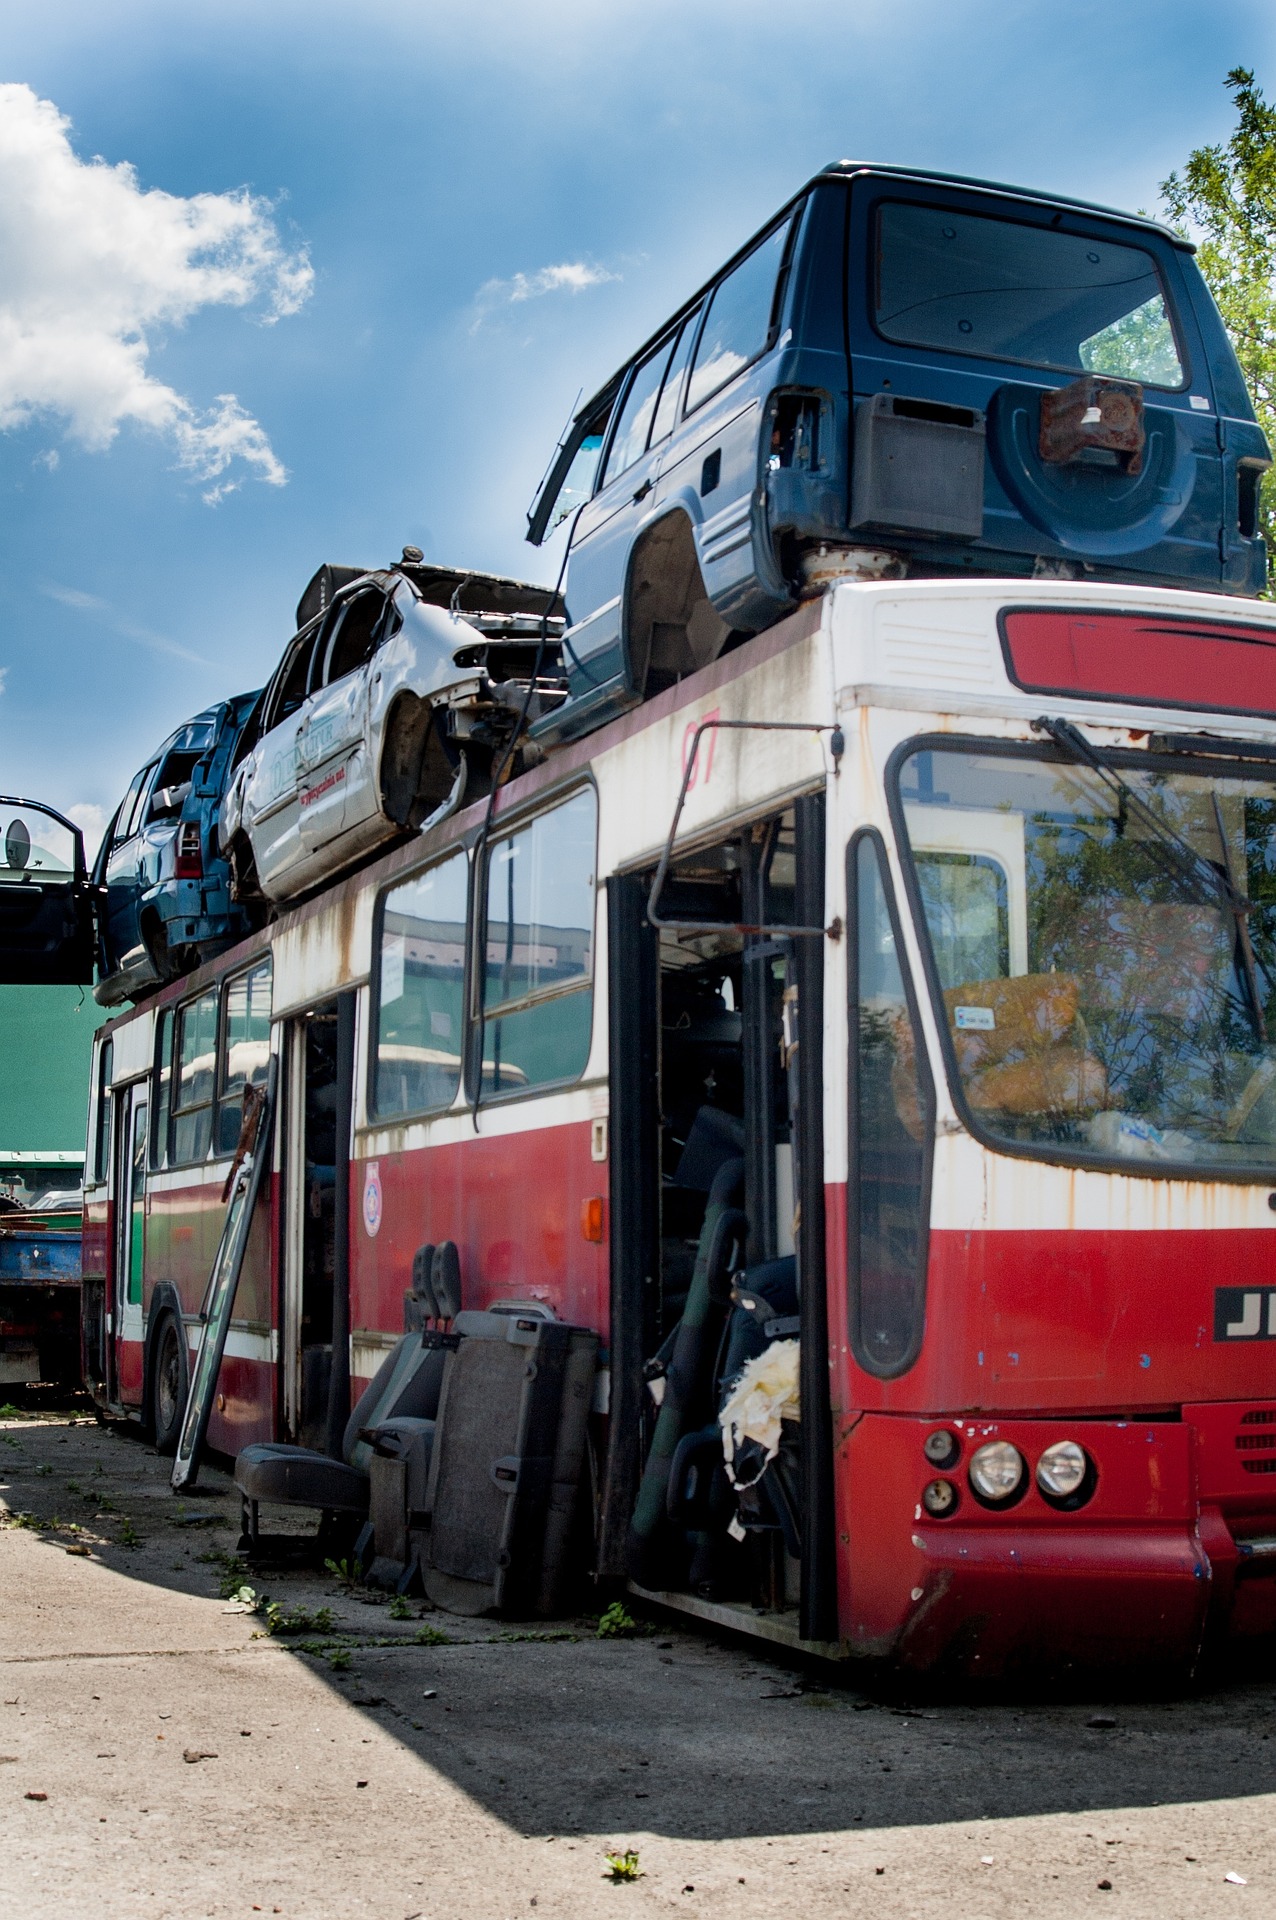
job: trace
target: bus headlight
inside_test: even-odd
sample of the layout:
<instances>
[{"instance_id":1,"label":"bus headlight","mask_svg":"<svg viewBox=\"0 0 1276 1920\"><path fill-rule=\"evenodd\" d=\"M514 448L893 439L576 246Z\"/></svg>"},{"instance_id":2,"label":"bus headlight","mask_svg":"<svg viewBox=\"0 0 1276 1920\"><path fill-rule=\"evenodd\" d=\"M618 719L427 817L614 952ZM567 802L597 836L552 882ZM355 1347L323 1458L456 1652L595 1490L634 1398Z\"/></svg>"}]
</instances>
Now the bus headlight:
<instances>
[{"instance_id":1,"label":"bus headlight","mask_svg":"<svg viewBox=\"0 0 1276 1920\"><path fill-rule=\"evenodd\" d=\"M994 1441L981 1446L970 1459L969 1476L972 1488L979 1498L991 1504L1000 1505L1014 1498L1021 1490L1026 1470L1024 1461L1018 1450L1010 1442Z\"/></svg>"},{"instance_id":2,"label":"bus headlight","mask_svg":"<svg viewBox=\"0 0 1276 1920\"><path fill-rule=\"evenodd\" d=\"M1053 1444L1044 1451L1037 1464L1036 1477L1042 1494L1052 1500L1070 1500L1080 1492L1090 1472L1090 1462L1083 1448L1073 1440L1063 1440Z\"/></svg>"}]
</instances>

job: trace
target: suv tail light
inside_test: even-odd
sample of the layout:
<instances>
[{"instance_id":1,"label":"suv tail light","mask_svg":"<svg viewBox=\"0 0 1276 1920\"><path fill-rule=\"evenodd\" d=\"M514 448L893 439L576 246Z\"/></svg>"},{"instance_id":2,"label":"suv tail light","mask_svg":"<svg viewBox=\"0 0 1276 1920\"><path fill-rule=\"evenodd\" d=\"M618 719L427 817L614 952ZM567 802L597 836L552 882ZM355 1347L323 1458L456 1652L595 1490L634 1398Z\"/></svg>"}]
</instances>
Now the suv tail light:
<instances>
[{"instance_id":1,"label":"suv tail light","mask_svg":"<svg viewBox=\"0 0 1276 1920\"><path fill-rule=\"evenodd\" d=\"M202 879L203 870L201 840L199 823L194 821L182 822L179 831L175 864L175 876L180 879Z\"/></svg>"}]
</instances>

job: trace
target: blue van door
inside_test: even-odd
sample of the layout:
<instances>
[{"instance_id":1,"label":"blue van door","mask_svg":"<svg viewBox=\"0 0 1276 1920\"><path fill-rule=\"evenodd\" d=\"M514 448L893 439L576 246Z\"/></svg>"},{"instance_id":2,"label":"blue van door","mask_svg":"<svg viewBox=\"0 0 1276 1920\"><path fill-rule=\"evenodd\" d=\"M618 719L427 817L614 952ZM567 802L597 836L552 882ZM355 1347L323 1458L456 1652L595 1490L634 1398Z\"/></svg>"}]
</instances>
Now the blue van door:
<instances>
[{"instance_id":1,"label":"blue van door","mask_svg":"<svg viewBox=\"0 0 1276 1920\"><path fill-rule=\"evenodd\" d=\"M776 601L759 582L755 554L755 526L760 466L759 439L775 374L780 281L794 216L789 215L726 272L709 295L705 317L694 344L681 424L675 433L660 476L659 503L663 511L681 503L696 530L696 543L705 590L726 626L749 630L776 618Z\"/></svg>"},{"instance_id":2,"label":"blue van door","mask_svg":"<svg viewBox=\"0 0 1276 1920\"><path fill-rule=\"evenodd\" d=\"M854 182L851 208L848 317L856 418L851 530L887 543L891 527L858 517L867 494L865 412L872 400L876 434L886 413L892 460L905 460L908 434L952 422L987 420L982 525L954 542L937 503L935 539L927 541L924 499L917 504L908 544L942 565L1008 573L1051 568L1217 589L1221 582L1219 429L1209 366L1174 244L1152 226L955 187L872 177ZM1137 399L1139 447L1123 450L1050 441L1051 397L1089 377L1122 386Z\"/></svg>"},{"instance_id":3,"label":"blue van door","mask_svg":"<svg viewBox=\"0 0 1276 1920\"><path fill-rule=\"evenodd\" d=\"M567 593L567 627L563 646L574 698L616 681L627 671L622 649L623 603L629 557L634 541L653 515L662 448L652 437L676 340L668 335L637 362L629 374L603 455L603 464L593 498L582 508L573 533Z\"/></svg>"}]
</instances>

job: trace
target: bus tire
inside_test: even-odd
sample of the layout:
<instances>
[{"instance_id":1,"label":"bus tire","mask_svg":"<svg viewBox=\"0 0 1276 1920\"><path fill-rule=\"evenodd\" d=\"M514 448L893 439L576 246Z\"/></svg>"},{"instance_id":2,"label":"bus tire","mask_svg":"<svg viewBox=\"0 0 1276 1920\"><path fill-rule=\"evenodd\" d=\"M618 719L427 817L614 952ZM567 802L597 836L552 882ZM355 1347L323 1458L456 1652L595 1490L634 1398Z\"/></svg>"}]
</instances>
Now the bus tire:
<instances>
[{"instance_id":1,"label":"bus tire","mask_svg":"<svg viewBox=\"0 0 1276 1920\"><path fill-rule=\"evenodd\" d=\"M165 1308L154 1336L150 1372L150 1419L156 1450L160 1455L173 1455L176 1451L184 1416L189 1389L189 1364L184 1329L177 1315L170 1309Z\"/></svg>"}]
</instances>

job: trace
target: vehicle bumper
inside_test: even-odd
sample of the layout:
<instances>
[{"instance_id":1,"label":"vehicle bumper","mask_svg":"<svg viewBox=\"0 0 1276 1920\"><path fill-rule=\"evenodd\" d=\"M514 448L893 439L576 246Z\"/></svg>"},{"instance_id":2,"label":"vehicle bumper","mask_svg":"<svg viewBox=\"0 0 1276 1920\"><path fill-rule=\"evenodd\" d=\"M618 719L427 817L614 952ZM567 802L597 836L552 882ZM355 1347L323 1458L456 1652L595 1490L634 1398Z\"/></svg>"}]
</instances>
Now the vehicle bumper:
<instances>
[{"instance_id":1,"label":"vehicle bumper","mask_svg":"<svg viewBox=\"0 0 1276 1920\"><path fill-rule=\"evenodd\" d=\"M1191 1669L1207 1641L1276 1633L1276 1476L1243 1469L1255 1451L1227 1444L1255 1433L1276 1438L1276 1405L1182 1409L1182 1419L1128 1420L923 1419L870 1414L853 1421L838 1451L842 1629L851 1648L917 1669L992 1676L1023 1665L1035 1669L1101 1665ZM1046 1446L1065 1437L1084 1445L1096 1469L1093 1495L1077 1511L1059 1511L1045 1500L1035 1482L1035 1465ZM972 1452L988 1440L1010 1440L1027 1462L1026 1489L1007 1509L984 1508L971 1493L967 1470ZM939 1426L957 1435L961 1458L942 1474L922 1453L923 1441ZM948 1478L959 1492L952 1516L933 1519L921 1503L927 1483Z\"/></svg>"}]
</instances>

